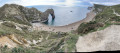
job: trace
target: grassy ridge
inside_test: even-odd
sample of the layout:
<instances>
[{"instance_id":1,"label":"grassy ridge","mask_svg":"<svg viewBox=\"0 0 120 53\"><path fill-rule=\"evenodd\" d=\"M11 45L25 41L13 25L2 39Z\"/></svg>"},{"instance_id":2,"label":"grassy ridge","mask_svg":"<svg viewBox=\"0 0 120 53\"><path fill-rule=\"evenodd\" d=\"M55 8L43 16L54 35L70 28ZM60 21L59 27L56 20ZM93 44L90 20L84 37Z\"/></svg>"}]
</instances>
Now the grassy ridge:
<instances>
[{"instance_id":1,"label":"grassy ridge","mask_svg":"<svg viewBox=\"0 0 120 53\"><path fill-rule=\"evenodd\" d=\"M92 21L87 23L83 23L79 26L77 31L78 31L79 34L87 34L87 33L99 30L102 30L107 27L114 24L120 24L120 16L117 16L116 13L115 15L113 10L115 10L115 12L119 14L120 12L119 8L120 10L120 5L111 6L107 6L95 4L94 7L96 9L92 10L97 13L95 17ZM100 25L100 23L101 23L101 24Z\"/></svg>"}]
</instances>

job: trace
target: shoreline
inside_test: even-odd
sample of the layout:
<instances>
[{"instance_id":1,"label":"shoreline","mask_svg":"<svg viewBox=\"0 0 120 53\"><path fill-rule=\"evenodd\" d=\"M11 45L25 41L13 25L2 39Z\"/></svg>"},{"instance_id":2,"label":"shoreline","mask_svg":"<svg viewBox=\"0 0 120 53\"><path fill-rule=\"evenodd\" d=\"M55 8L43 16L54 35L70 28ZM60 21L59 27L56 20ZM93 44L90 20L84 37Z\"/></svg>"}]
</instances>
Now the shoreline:
<instances>
[{"instance_id":1,"label":"shoreline","mask_svg":"<svg viewBox=\"0 0 120 53\"><path fill-rule=\"evenodd\" d=\"M71 32L73 30L77 30L77 29L81 23L85 22L89 22L90 21L95 17L95 13L92 11L91 11L87 13L86 18L85 18L81 20L67 25L61 26L49 26L42 23L40 23L40 26L35 26L34 24L33 28L34 30L45 31L58 32Z\"/></svg>"}]
</instances>

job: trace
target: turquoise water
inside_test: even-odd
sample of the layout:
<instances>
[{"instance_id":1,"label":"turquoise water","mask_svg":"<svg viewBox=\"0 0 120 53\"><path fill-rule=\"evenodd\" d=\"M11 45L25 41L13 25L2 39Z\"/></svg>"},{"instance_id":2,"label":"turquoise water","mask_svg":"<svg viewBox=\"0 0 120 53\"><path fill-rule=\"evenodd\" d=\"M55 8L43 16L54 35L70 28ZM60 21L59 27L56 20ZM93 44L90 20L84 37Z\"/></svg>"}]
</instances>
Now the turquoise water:
<instances>
[{"instance_id":1,"label":"turquoise water","mask_svg":"<svg viewBox=\"0 0 120 53\"><path fill-rule=\"evenodd\" d=\"M29 8L34 7L43 12L46 11L46 10L51 8L54 9L55 13L55 18L53 21L51 15L49 15L49 20L47 24L46 22L47 25L54 26L61 26L70 24L78 21L81 20L87 16L85 15L89 12L88 7L79 7L81 6L77 7L67 7L53 6L28 6Z\"/></svg>"}]
</instances>

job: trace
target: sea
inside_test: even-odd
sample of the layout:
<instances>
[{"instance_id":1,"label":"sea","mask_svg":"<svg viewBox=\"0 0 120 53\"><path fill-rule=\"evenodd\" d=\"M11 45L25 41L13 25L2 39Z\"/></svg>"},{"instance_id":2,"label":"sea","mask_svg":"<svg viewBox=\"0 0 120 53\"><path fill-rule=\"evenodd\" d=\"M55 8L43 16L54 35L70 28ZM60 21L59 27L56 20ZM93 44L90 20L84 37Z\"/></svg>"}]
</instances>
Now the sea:
<instances>
[{"instance_id":1,"label":"sea","mask_svg":"<svg viewBox=\"0 0 120 53\"><path fill-rule=\"evenodd\" d=\"M28 8L32 8L33 7L38 9L39 11L44 12L48 9L52 9L50 8L54 9L55 17L54 21L53 19L52 21L52 17L53 16L49 15L49 19L47 23L43 23L50 26L62 26L70 24L81 20L85 18L86 18L87 13L91 10L88 10L88 7L80 6L74 6L70 7L58 6L44 5L39 5L37 6L27 6Z\"/></svg>"}]
</instances>

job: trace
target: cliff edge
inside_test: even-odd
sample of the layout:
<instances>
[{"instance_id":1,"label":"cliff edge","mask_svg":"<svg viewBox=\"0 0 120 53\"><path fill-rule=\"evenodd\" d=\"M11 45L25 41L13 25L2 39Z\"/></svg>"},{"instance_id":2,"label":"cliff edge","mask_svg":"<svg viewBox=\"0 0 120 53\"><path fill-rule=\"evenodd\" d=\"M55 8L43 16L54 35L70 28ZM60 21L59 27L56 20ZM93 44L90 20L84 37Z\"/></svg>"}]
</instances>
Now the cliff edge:
<instances>
[{"instance_id":1,"label":"cliff edge","mask_svg":"<svg viewBox=\"0 0 120 53\"><path fill-rule=\"evenodd\" d=\"M0 20L11 21L12 21L22 24L31 24L29 23L35 21L46 22L48 19L49 14L51 14L53 18L55 18L54 11L53 9L49 9L44 12L42 12L38 10L35 8L27 8L19 5L13 4L6 4L0 8Z\"/></svg>"}]
</instances>

